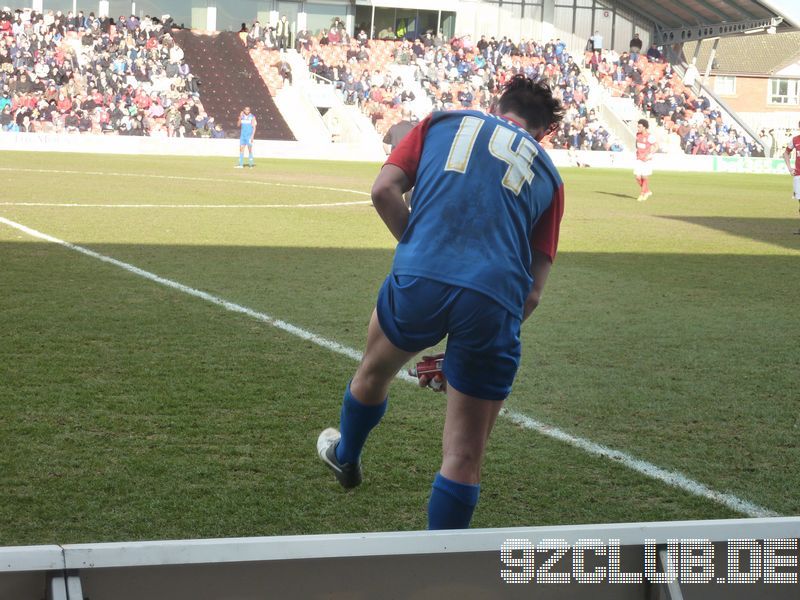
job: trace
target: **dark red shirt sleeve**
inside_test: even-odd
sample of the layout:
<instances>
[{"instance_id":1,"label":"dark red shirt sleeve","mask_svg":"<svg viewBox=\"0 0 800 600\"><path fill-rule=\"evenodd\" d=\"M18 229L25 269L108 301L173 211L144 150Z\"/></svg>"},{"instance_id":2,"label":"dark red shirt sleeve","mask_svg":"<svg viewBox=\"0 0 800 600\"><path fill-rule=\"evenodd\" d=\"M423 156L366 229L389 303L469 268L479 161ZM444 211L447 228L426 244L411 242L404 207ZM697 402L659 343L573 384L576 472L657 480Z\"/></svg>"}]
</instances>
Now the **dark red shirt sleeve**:
<instances>
[{"instance_id":1,"label":"dark red shirt sleeve","mask_svg":"<svg viewBox=\"0 0 800 600\"><path fill-rule=\"evenodd\" d=\"M429 115L416 126L406 135L392 152L388 158L385 164L392 164L402 169L413 185L416 181L417 172L419 165L426 135L431 123L431 116Z\"/></svg>"},{"instance_id":2,"label":"dark red shirt sleeve","mask_svg":"<svg viewBox=\"0 0 800 600\"><path fill-rule=\"evenodd\" d=\"M563 182L554 193L552 201L549 207L540 218L534 227L532 245L532 249L544 253L549 257L551 262L555 260L559 238L560 226L564 211L564 189Z\"/></svg>"}]
</instances>

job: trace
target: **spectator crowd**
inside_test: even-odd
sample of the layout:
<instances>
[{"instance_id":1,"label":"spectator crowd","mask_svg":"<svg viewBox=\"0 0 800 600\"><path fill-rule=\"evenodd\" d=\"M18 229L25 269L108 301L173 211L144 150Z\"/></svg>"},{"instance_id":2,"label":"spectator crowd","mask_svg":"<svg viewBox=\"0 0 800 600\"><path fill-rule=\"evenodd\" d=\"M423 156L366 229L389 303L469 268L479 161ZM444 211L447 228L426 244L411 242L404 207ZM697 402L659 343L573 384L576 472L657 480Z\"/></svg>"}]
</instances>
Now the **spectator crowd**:
<instances>
[{"instance_id":1,"label":"spectator crowd","mask_svg":"<svg viewBox=\"0 0 800 600\"><path fill-rule=\"evenodd\" d=\"M506 80L521 73L534 80L548 80L566 109L566 116L547 144L562 149L621 151L621 147L587 103L588 86L580 71L587 68L615 95L630 97L643 112L667 130L669 141L687 153L748 156L764 155L761 146L728 123L706 97L692 92L696 68L679 77L654 43L645 53L638 35L631 40L629 49L621 53L603 48L599 32L589 39L582 64L567 52L565 44L557 39L544 43L482 36L475 42L469 35L448 39L430 31L412 41L407 35L398 40L394 31L381 31L383 39L370 39L363 27L351 38L341 19L334 19L330 27L315 34L300 30L292 40L285 16L273 27L263 27L257 22L239 32L248 47L279 51L293 47L305 57L310 72L336 86L346 103L359 106L383 135L414 104L421 89L433 111L457 108L489 110ZM0 12L0 131L58 133L95 133L176 137L225 137L225 132L205 113L200 98L200 82L195 78L170 33L174 23L149 17L98 18L94 13L49 11L43 15L26 9ZM291 82L291 69L280 54L274 65L282 82ZM414 82L392 74L392 64L413 67Z\"/></svg>"},{"instance_id":2,"label":"spectator crowd","mask_svg":"<svg viewBox=\"0 0 800 600\"><path fill-rule=\"evenodd\" d=\"M630 43L629 50L619 53L613 50L590 49L587 43L585 63L602 84L616 95L631 98L639 109L648 117L653 119L666 130L668 137L667 142L680 147L683 152L697 155L764 156L762 145L749 138L734 125L725 120L720 110L714 107L708 97L696 94L693 90L698 70L693 64L688 65L683 77L679 77L672 65L665 60L660 49L653 43L646 53L642 53L642 44L637 35Z\"/></svg>"},{"instance_id":3,"label":"spectator crowd","mask_svg":"<svg viewBox=\"0 0 800 600\"><path fill-rule=\"evenodd\" d=\"M529 40L514 41L506 37L498 38L482 36L474 42L469 35L448 39L431 31L416 39L396 39L393 31L384 31L378 36L389 39L370 39L365 28L360 28L356 36L349 36L341 19L334 19L330 28L313 35L307 31L297 32L296 49L305 57L310 73L330 82L339 90L345 103L359 106L382 134L400 120L404 110L414 106L421 89L433 111L458 108L488 110L507 80L520 72L534 80L548 80L567 110L567 116L559 129L550 137L549 144L557 148L575 148L589 150L622 150L619 144L587 105L588 87L581 77L581 68L569 53L561 40L552 40L544 44ZM411 66L415 75L413 83L392 73L392 65ZM251 42L271 51L279 46L268 31L265 37Z\"/></svg>"},{"instance_id":4,"label":"spectator crowd","mask_svg":"<svg viewBox=\"0 0 800 600\"><path fill-rule=\"evenodd\" d=\"M224 137L224 133L204 111L200 98L200 82L195 79L184 59L183 52L170 35L173 22L147 17L98 18L94 13L49 11L44 14L26 10L0 11L0 131L54 133L95 133L138 136L189 137Z\"/></svg>"},{"instance_id":5,"label":"spectator crowd","mask_svg":"<svg viewBox=\"0 0 800 600\"><path fill-rule=\"evenodd\" d=\"M391 74L391 64L415 66L417 82L430 101L433 110L460 108L488 109L508 78L520 72L535 80L547 79L568 111L560 127L549 139L549 146L566 149L619 151L622 146L601 122L587 101L590 90L580 71L587 69L614 94L631 98L642 112L664 128L666 136L665 146L679 147L684 153L749 156L763 155L763 148L726 120L709 99L692 91L698 70L691 64L683 78L679 77L656 43L645 49L637 33L631 41L629 49L621 53L603 48L602 36L597 32L588 40L584 60L579 64L559 39L543 43L532 40L486 37L473 41L469 35L450 39L430 31L413 41L387 28L371 40L363 27L356 36L349 36L341 19L335 19L330 27L314 35L307 31L297 32L295 47L305 58L312 73L333 83L347 103L357 105L370 117L381 134L400 120L401 110L416 101L414 89L420 89ZM269 28L261 39L251 37L251 44L262 44L265 49L278 49L280 45Z\"/></svg>"}]
</instances>

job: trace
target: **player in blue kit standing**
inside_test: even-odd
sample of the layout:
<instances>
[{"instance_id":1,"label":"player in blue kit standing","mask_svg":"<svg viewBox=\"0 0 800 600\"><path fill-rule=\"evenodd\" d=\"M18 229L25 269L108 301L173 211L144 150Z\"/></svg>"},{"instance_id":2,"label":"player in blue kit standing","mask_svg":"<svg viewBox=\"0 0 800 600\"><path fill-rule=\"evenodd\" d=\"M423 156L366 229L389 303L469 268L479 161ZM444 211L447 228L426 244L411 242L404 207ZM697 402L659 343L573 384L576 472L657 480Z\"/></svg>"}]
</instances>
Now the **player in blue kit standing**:
<instances>
[{"instance_id":1,"label":"player in blue kit standing","mask_svg":"<svg viewBox=\"0 0 800 600\"><path fill-rule=\"evenodd\" d=\"M239 162L236 168L244 168L244 152L246 146L249 151L249 166L254 168L253 142L257 125L256 117L252 114L249 106L246 106L240 114L237 124L241 127L240 140L240 149Z\"/></svg>"},{"instance_id":2,"label":"player in blue kit standing","mask_svg":"<svg viewBox=\"0 0 800 600\"><path fill-rule=\"evenodd\" d=\"M547 86L518 75L510 80L491 115L471 110L433 113L408 134L389 157L372 187L372 201L381 219L398 241L392 269L381 288L369 326L364 357L345 391L338 430L329 427L318 436L317 453L344 488L354 488L362 482L361 451L371 430L379 423L387 407L389 384L412 356L448 337L443 369L447 399L441 467L434 480L428 507L428 529L468 528L479 495L481 467L488 438L516 374L521 356L520 327L538 304L556 252L563 207L563 183L555 167L538 141L563 119L563 108ZM414 203L410 213L402 195L414 187ZM430 384L428 377L420 377L420 385Z\"/></svg>"}]
</instances>

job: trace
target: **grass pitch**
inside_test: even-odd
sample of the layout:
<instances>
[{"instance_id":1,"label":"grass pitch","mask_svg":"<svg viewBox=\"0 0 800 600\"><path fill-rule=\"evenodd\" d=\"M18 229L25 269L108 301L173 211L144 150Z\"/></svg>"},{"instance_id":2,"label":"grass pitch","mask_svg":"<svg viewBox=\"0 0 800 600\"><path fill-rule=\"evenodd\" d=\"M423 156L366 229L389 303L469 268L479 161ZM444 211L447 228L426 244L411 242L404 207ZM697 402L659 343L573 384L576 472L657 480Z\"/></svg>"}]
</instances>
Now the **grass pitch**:
<instances>
[{"instance_id":1,"label":"grass pitch","mask_svg":"<svg viewBox=\"0 0 800 600\"><path fill-rule=\"evenodd\" d=\"M319 430L337 423L342 389L356 366L353 360L260 322L133 275L120 268L0 225L0 545L423 529L430 482L438 466L443 398L396 381L385 420L373 433L364 455L365 484L344 494L314 455ZM799 225L789 177L656 173L651 201L636 203L637 186L627 171L564 170L567 206L558 258L539 309L523 329L523 362L508 408L782 514L800 513L798 351ZM298 207L365 200L378 165L261 160L255 170L235 171L231 160L2 153L0 216L281 320L360 351L377 290L391 264L393 240L369 205ZM491 440L475 527L735 517L741 513L500 419Z\"/></svg>"}]
</instances>

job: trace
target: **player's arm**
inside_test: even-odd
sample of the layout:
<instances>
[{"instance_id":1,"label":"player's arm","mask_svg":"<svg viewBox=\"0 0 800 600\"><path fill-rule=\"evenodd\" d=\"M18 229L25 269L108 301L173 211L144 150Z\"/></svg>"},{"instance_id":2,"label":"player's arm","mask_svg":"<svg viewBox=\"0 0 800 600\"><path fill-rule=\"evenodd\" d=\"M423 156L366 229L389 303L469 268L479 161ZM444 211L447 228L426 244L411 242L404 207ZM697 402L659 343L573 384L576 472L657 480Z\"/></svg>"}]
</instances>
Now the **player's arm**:
<instances>
[{"instance_id":1,"label":"player's arm","mask_svg":"<svg viewBox=\"0 0 800 600\"><path fill-rule=\"evenodd\" d=\"M564 187L562 183L554 192L551 204L541 217L534 227L531 245L531 252L532 258L530 271L534 281L523 308L523 322L529 317L539 304L549 274L556 255L560 231L560 226L564 211Z\"/></svg>"},{"instance_id":2,"label":"player's arm","mask_svg":"<svg viewBox=\"0 0 800 600\"><path fill-rule=\"evenodd\" d=\"M784 161L790 174L792 175L796 175L795 171L791 165L791 160L792 148L791 146L786 148L783 155Z\"/></svg>"},{"instance_id":3,"label":"player's arm","mask_svg":"<svg viewBox=\"0 0 800 600\"><path fill-rule=\"evenodd\" d=\"M403 139L392 152L375 182L372 191L372 198L373 204L384 222L396 239L400 240L408 224L410 204L404 200L404 194L414 187L424 145L424 141L431 123L431 115L421 122L407 135Z\"/></svg>"},{"instance_id":4,"label":"player's arm","mask_svg":"<svg viewBox=\"0 0 800 600\"><path fill-rule=\"evenodd\" d=\"M531 290L525 301L523 316L523 322L529 317L539 304L543 291L546 282L552 266L551 258L545 253L534 249L531 270L534 280Z\"/></svg>"},{"instance_id":5,"label":"player's arm","mask_svg":"<svg viewBox=\"0 0 800 600\"><path fill-rule=\"evenodd\" d=\"M386 164L380 172L373 185L371 193L373 205L391 233L399 242L408 224L409 216L409 210L404 200L404 193L411 189L412 184L405 172L397 166L392 164Z\"/></svg>"},{"instance_id":6,"label":"player's arm","mask_svg":"<svg viewBox=\"0 0 800 600\"><path fill-rule=\"evenodd\" d=\"M242 126L243 113L240 112L240 114L238 118L237 126L240 127Z\"/></svg>"}]
</instances>

